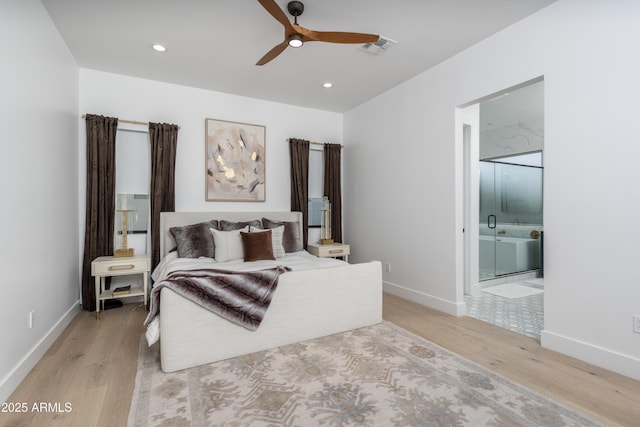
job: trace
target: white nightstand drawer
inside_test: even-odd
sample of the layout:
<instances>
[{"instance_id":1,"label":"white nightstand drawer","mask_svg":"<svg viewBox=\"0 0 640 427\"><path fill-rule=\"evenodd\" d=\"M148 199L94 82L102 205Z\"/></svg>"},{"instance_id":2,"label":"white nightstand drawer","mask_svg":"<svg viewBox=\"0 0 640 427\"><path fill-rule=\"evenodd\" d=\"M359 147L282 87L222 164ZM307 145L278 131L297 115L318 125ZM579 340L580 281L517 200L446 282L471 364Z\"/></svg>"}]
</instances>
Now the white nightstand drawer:
<instances>
[{"instance_id":1,"label":"white nightstand drawer","mask_svg":"<svg viewBox=\"0 0 640 427\"><path fill-rule=\"evenodd\" d=\"M330 245L310 244L308 246L308 251L312 254L319 257L347 257L350 253L350 245L338 243L335 243Z\"/></svg>"},{"instance_id":2,"label":"white nightstand drawer","mask_svg":"<svg viewBox=\"0 0 640 427\"><path fill-rule=\"evenodd\" d=\"M133 257L124 257L120 258L104 257L106 259L97 258L92 264L92 276L100 276L105 275L110 276L132 274L149 271L149 256Z\"/></svg>"},{"instance_id":3,"label":"white nightstand drawer","mask_svg":"<svg viewBox=\"0 0 640 427\"><path fill-rule=\"evenodd\" d=\"M320 249L320 253L324 256L328 256L332 257L337 256L342 256L349 255L350 252L348 247L340 246L342 247L334 247L336 248L328 247L321 247Z\"/></svg>"}]
</instances>

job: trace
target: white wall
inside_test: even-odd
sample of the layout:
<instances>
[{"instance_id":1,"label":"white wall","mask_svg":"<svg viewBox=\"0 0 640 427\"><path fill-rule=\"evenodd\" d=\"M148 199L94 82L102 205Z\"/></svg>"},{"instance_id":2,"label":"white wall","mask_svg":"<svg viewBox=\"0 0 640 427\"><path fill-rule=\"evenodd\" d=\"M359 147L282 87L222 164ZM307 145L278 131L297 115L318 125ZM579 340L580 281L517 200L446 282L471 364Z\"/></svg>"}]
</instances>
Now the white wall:
<instances>
[{"instance_id":1,"label":"white wall","mask_svg":"<svg viewBox=\"0 0 640 427\"><path fill-rule=\"evenodd\" d=\"M84 69L80 69L80 110L82 114L87 113L99 114L133 120L175 123L181 127L179 133L176 166L176 211L273 211L290 210L290 163L288 138L293 137L323 142L342 143L343 118L341 114L299 107L177 85ZM205 202L205 117L266 126L266 202ZM84 169L80 168L80 196L81 227L80 234L84 236ZM84 120L79 119L80 136L79 141L80 163L84 165L85 147Z\"/></svg>"},{"instance_id":2,"label":"white wall","mask_svg":"<svg viewBox=\"0 0 640 427\"><path fill-rule=\"evenodd\" d=\"M2 66L0 70L0 121L2 125L0 181L0 221L3 225L3 243L0 247L0 266L2 271L0 307L0 324L2 328L2 344L0 348L0 402L4 402L76 314L79 301L78 285L79 281L77 214L78 194L77 171L77 142L78 69L41 3L34 0L13 0L0 2L0 39L4 40ZM29 313L34 310L33 328L29 328Z\"/></svg>"},{"instance_id":3,"label":"white wall","mask_svg":"<svg viewBox=\"0 0 640 427\"><path fill-rule=\"evenodd\" d=\"M624 374L640 380L640 335L632 333L632 314L640 314L640 288L637 274L640 207L637 167L640 151L636 126L640 85L640 57L635 54L640 36L640 1L561 0L424 73L359 106L345 115L345 211L348 228L346 239L352 246L352 260L378 259L393 266L384 276L386 290L454 314L463 314L462 161L462 130L459 106L536 77L545 76L545 326L542 335L542 345Z\"/></svg>"}]
</instances>

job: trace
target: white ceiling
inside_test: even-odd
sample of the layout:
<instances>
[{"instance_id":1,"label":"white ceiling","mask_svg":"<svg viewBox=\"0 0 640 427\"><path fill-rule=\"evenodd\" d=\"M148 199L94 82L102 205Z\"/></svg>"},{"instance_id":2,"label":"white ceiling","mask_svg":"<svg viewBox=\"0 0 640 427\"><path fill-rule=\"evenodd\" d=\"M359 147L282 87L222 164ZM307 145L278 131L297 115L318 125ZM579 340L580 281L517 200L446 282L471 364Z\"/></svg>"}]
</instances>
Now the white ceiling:
<instances>
[{"instance_id":1,"label":"white ceiling","mask_svg":"<svg viewBox=\"0 0 640 427\"><path fill-rule=\"evenodd\" d=\"M283 27L255 0L41 0L80 67L138 77L331 111L344 112L418 74L550 4L555 0L306 0L304 13L298 20L299 25L313 30L362 32L382 35L399 42L379 56L359 50L359 46L312 42L299 49L289 48L272 62L260 67L255 64L265 53L283 40ZM153 43L165 44L167 51L161 54L150 49ZM330 80L335 87L325 90L321 84ZM285 12L288 0L276 0Z\"/></svg>"}]
</instances>

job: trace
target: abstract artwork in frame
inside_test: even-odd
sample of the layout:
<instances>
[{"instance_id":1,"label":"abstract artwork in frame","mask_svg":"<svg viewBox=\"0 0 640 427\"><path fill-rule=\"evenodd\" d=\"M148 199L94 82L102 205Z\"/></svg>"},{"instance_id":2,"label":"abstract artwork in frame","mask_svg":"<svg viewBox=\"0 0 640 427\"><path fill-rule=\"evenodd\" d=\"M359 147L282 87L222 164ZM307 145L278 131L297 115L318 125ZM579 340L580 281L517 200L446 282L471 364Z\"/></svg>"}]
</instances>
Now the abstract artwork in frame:
<instances>
[{"instance_id":1,"label":"abstract artwork in frame","mask_svg":"<svg viewBox=\"0 0 640 427\"><path fill-rule=\"evenodd\" d=\"M212 119L206 119L206 201L242 201L265 202L265 126L241 123Z\"/></svg>"}]
</instances>

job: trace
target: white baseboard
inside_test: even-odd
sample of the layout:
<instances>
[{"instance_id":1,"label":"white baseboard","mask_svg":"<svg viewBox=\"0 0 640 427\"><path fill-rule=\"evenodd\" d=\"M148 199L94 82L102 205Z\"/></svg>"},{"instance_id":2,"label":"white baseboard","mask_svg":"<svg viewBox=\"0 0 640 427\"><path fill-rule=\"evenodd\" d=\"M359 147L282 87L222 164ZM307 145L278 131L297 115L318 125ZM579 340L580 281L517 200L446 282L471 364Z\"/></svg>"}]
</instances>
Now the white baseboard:
<instances>
[{"instance_id":1,"label":"white baseboard","mask_svg":"<svg viewBox=\"0 0 640 427\"><path fill-rule=\"evenodd\" d=\"M454 316L463 316L466 312L466 306L465 302L457 303L427 294L392 283L384 281L383 284L383 291L387 292L394 295L417 303Z\"/></svg>"},{"instance_id":2,"label":"white baseboard","mask_svg":"<svg viewBox=\"0 0 640 427\"><path fill-rule=\"evenodd\" d=\"M67 311L49 330L19 362L12 371L5 376L0 383L0 402L5 402L13 392L62 333L72 320L80 311L80 301L76 301Z\"/></svg>"},{"instance_id":3,"label":"white baseboard","mask_svg":"<svg viewBox=\"0 0 640 427\"><path fill-rule=\"evenodd\" d=\"M640 359L639 359L604 348L545 330L541 330L541 343L542 347L547 348L617 373L627 376L636 380L640 380Z\"/></svg>"}]
</instances>

